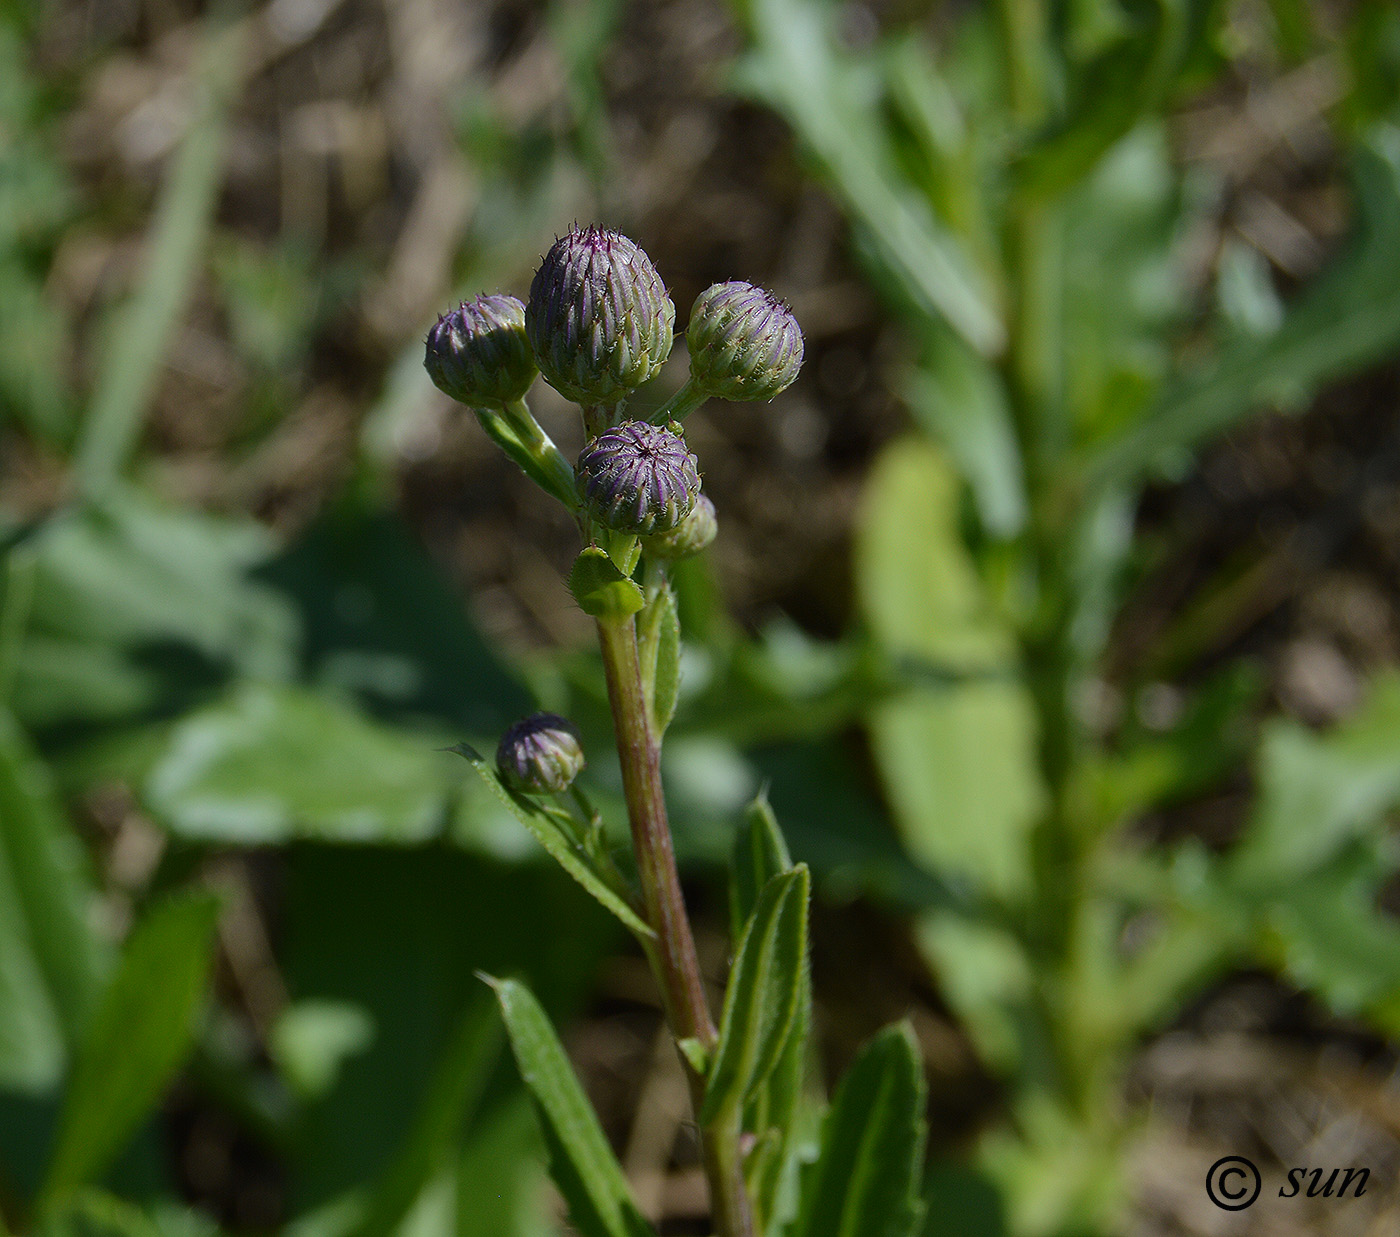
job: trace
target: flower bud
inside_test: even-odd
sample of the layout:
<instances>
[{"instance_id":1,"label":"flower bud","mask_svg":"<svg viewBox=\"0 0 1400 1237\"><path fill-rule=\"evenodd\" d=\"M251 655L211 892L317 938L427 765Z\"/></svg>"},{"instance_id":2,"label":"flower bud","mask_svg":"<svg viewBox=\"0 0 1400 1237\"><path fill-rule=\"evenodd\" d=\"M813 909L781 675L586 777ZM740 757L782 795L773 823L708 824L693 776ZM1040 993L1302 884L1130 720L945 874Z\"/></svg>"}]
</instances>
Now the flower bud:
<instances>
[{"instance_id":1,"label":"flower bud","mask_svg":"<svg viewBox=\"0 0 1400 1237\"><path fill-rule=\"evenodd\" d=\"M557 794L567 789L586 763L577 730L571 722L554 714L541 712L533 715L511 726L500 740L496 756L496 767L502 782L510 789L519 793L533 795Z\"/></svg>"},{"instance_id":2,"label":"flower bud","mask_svg":"<svg viewBox=\"0 0 1400 1237\"><path fill-rule=\"evenodd\" d=\"M587 512L603 526L621 533L645 534L673 529L693 509L701 487L697 457L688 452L684 439L673 430L637 421L627 421L602 432L586 444L574 469L579 495Z\"/></svg>"},{"instance_id":3,"label":"flower bud","mask_svg":"<svg viewBox=\"0 0 1400 1237\"><path fill-rule=\"evenodd\" d=\"M642 543L644 551L655 558L677 560L693 556L711 544L717 535L718 529L715 507L708 497L701 492L690 512L672 529L645 537Z\"/></svg>"},{"instance_id":4,"label":"flower bud","mask_svg":"<svg viewBox=\"0 0 1400 1237\"><path fill-rule=\"evenodd\" d=\"M525 329L525 307L512 296L482 295L441 317L426 339L425 367L436 386L450 397L472 407L498 408L524 397L538 372Z\"/></svg>"},{"instance_id":5,"label":"flower bud","mask_svg":"<svg viewBox=\"0 0 1400 1237\"><path fill-rule=\"evenodd\" d=\"M692 380L705 394L733 401L769 400L796 380L805 352L801 330L789 307L770 292L744 282L736 281L713 285L701 293L693 306L686 334Z\"/></svg>"},{"instance_id":6,"label":"flower bud","mask_svg":"<svg viewBox=\"0 0 1400 1237\"><path fill-rule=\"evenodd\" d=\"M533 279L526 315L526 325L537 363L546 380L566 398L584 405L612 405L656 375L671 351L676 310L651 260L631 240L618 233L591 226L556 240Z\"/></svg>"}]
</instances>

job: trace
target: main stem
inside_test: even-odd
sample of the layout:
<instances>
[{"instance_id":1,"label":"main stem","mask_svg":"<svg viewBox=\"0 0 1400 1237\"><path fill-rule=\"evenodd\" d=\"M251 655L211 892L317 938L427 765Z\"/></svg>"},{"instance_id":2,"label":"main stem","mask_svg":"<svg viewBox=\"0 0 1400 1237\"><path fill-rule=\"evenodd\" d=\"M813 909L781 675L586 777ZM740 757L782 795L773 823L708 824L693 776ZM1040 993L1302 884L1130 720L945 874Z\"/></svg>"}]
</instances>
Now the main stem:
<instances>
[{"instance_id":1,"label":"main stem","mask_svg":"<svg viewBox=\"0 0 1400 1237\"><path fill-rule=\"evenodd\" d=\"M677 1040L694 1039L711 1052L719 1038L709 1010L676 865L660 770L660 746L644 691L634 618L597 620L597 624L646 919L658 936L653 952L668 1021ZM701 1130L701 1143L717 1237L754 1237L753 1221L738 1148L738 1128L729 1117ZM682 1057L697 1114L703 1097L705 1079Z\"/></svg>"}]
</instances>

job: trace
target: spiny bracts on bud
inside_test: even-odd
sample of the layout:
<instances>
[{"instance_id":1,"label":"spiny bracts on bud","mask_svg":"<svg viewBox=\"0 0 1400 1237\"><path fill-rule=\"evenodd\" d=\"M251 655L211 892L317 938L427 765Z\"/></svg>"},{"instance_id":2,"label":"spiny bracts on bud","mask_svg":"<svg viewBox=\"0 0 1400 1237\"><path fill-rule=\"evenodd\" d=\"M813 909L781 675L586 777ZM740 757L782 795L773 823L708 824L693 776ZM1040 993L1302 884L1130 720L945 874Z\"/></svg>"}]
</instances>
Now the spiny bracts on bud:
<instances>
[{"instance_id":1,"label":"spiny bracts on bud","mask_svg":"<svg viewBox=\"0 0 1400 1237\"><path fill-rule=\"evenodd\" d=\"M686 334L693 383L707 395L733 401L770 400L796 380L805 352L801 330L789 307L770 292L740 280L712 285L700 294L693 306Z\"/></svg>"},{"instance_id":2,"label":"spiny bracts on bud","mask_svg":"<svg viewBox=\"0 0 1400 1237\"><path fill-rule=\"evenodd\" d=\"M586 511L603 526L619 533L644 535L673 529L690 513L699 495L701 484L696 457L689 452L677 428L658 427L646 422L627 421L603 431L585 445L575 469L578 493Z\"/></svg>"},{"instance_id":3,"label":"spiny bracts on bud","mask_svg":"<svg viewBox=\"0 0 1400 1237\"><path fill-rule=\"evenodd\" d=\"M653 377L671 353L676 310L650 258L629 239L616 232L590 226L557 239L532 281L525 322L538 366L547 381L566 398L583 405L612 405Z\"/></svg>"},{"instance_id":4,"label":"spiny bracts on bud","mask_svg":"<svg viewBox=\"0 0 1400 1237\"><path fill-rule=\"evenodd\" d=\"M709 546L716 538L718 530L716 513L713 504L705 494L701 493L690 512L672 529L645 537L641 545L645 553L659 559L677 560L693 556Z\"/></svg>"},{"instance_id":5,"label":"spiny bracts on bud","mask_svg":"<svg viewBox=\"0 0 1400 1237\"><path fill-rule=\"evenodd\" d=\"M436 386L452 398L473 407L500 408L524 397L538 372L525 327L525 307L516 297L501 295L482 295L441 316L427 337L425 367Z\"/></svg>"},{"instance_id":6,"label":"spiny bracts on bud","mask_svg":"<svg viewBox=\"0 0 1400 1237\"><path fill-rule=\"evenodd\" d=\"M570 721L555 714L540 712L517 722L506 731L498 745L496 760L498 774L505 785L518 793L533 795L557 794L567 789L586 764L577 729Z\"/></svg>"}]
</instances>

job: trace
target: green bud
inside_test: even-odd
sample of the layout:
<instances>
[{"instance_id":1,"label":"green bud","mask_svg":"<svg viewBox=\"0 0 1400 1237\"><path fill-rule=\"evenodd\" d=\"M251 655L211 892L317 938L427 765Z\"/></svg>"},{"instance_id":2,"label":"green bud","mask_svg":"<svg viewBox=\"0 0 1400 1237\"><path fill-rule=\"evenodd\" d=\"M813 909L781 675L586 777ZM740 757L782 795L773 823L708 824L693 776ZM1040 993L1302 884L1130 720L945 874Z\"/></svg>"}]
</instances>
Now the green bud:
<instances>
[{"instance_id":1,"label":"green bud","mask_svg":"<svg viewBox=\"0 0 1400 1237\"><path fill-rule=\"evenodd\" d=\"M660 277L647 255L634 242L618 233L591 226L556 240L533 279L525 321L537 363L547 382L568 399L586 406L614 404L654 376L672 351L675 308Z\"/></svg>"},{"instance_id":2,"label":"green bud","mask_svg":"<svg viewBox=\"0 0 1400 1237\"><path fill-rule=\"evenodd\" d=\"M471 407L500 408L523 398L538 372L525 329L525 307L517 298L501 295L482 295L441 317L426 339L425 367L436 386L450 397Z\"/></svg>"},{"instance_id":3,"label":"green bud","mask_svg":"<svg viewBox=\"0 0 1400 1237\"><path fill-rule=\"evenodd\" d=\"M670 530L642 538L643 551L652 557L670 560L677 560L693 556L709 546L717 535L718 529L715 509L709 497L701 493L689 514Z\"/></svg>"},{"instance_id":4,"label":"green bud","mask_svg":"<svg viewBox=\"0 0 1400 1237\"><path fill-rule=\"evenodd\" d=\"M787 305L767 291L742 281L715 284L701 293L694 304L686 334L693 383L707 395L734 401L769 400L795 381L803 360L804 349L802 331Z\"/></svg>"},{"instance_id":5,"label":"green bud","mask_svg":"<svg viewBox=\"0 0 1400 1237\"><path fill-rule=\"evenodd\" d=\"M496 756L497 771L503 783L510 789L522 794L533 795L557 794L567 789L585 764L578 731L571 722L555 714L537 713L511 726L501 739Z\"/></svg>"}]
</instances>

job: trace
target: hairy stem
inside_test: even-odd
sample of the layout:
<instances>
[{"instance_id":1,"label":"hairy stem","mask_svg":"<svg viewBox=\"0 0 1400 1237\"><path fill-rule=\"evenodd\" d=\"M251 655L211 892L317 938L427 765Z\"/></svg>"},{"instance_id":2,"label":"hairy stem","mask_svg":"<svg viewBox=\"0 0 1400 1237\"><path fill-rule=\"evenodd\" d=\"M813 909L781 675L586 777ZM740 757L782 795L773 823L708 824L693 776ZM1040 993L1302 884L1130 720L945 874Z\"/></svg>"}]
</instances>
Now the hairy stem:
<instances>
[{"instance_id":1,"label":"hairy stem","mask_svg":"<svg viewBox=\"0 0 1400 1237\"><path fill-rule=\"evenodd\" d=\"M709 1010L675 860L660 771L660 740L655 732L643 685L634 618L597 620L645 915L657 935L654 957L669 1024L676 1039L695 1039L708 1051L715 1047L718 1034ZM753 1237L754 1229L738 1147L738 1129L732 1118L701 1129L704 1163L710 1191L712 1219L718 1237ZM703 1097L704 1080L682 1055L696 1112Z\"/></svg>"}]
</instances>

